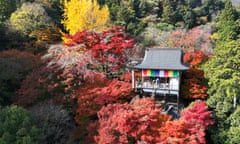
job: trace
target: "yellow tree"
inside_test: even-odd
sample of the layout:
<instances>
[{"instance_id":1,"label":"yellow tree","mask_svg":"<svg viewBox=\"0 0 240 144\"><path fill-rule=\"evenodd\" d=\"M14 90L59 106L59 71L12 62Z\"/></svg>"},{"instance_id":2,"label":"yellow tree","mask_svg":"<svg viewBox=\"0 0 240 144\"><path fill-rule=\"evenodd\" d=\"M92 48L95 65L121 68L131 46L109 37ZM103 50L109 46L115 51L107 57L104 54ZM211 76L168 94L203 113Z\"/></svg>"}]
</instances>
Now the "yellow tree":
<instances>
[{"instance_id":1,"label":"yellow tree","mask_svg":"<svg viewBox=\"0 0 240 144\"><path fill-rule=\"evenodd\" d=\"M63 2L64 10L62 23L67 31L72 35L79 31L86 30L92 30L99 31L103 30L105 26L109 19L109 11L107 5L100 7L96 0L64 0Z\"/></svg>"}]
</instances>

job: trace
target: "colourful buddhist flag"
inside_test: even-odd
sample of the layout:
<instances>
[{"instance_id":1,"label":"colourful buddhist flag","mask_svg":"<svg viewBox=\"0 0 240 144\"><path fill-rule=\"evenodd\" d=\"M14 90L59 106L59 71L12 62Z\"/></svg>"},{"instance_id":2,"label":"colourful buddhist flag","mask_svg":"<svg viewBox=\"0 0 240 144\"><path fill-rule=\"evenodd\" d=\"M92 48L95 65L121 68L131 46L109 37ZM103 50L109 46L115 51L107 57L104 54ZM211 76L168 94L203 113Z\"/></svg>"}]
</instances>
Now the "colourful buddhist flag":
<instances>
[{"instance_id":1,"label":"colourful buddhist flag","mask_svg":"<svg viewBox=\"0 0 240 144\"><path fill-rule=\"evenodd\" d=\"M142 76L155 77L179 77L179 71L175 70L155 70L147 69L143 69L142 72Z\"/></svg>"},{"instance_id":2,"label":"colourful buddhist flag","mask_svg":"<svg viewBox=\"0 0 240 144\"><path fill-rule=\"evenodd\" d=\"M168 77L173 77L174 75L174 74L173 70L169 70L168 73Z\"/></svg>"}]
</instances>

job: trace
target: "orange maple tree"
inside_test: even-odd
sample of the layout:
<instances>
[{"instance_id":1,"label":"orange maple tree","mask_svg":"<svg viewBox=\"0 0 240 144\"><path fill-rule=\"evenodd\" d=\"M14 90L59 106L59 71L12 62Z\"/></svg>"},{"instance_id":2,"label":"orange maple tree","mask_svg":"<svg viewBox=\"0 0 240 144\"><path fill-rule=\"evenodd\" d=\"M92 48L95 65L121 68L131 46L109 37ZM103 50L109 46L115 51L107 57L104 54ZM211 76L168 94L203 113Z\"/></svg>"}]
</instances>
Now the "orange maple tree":
<instances>
[{"instance_id":1,"label":"orange maple tree","mask_svg":"<svg viewBox=\"0 0 240 144\"><path fill-rule=\"evenodd\" d=\"M204 81L204 74L203 70L200 69L199 66L208 59L208 55L203 53L202 51L194 51L196 52L191 52L185 53L183 59L184 63L188 63L190 65L190 69L187 71L183 72L182 78L183 78L181 90L181 94L184 98L189 99L204 99L208 96L207 93L208 88L207 87Z\"/></svg>"},{"instance_id":2,"label":"orange maple tree","mask_svg":"<svg viewBox=\"0 0 240 144\"><path fill-rule=\"evenodd\" d=\"M116 80L106 80L108 79L103 80L99 80L95 79L95 82L86 83L75 92L72 96L73 99L76 99L77 103L76 114L75 120L80 124L82 123L81 118L88 117L90 117L96 115L99 110L104 106L111 103L122 103L128 101L130 101L132 97L131 94L132 90L131 88L131 84L127 82Z\"/></svg>"},{"instance_id":3,"label":"orange maple tree","mask_svg":"<svg viewBox=\"0 0 240 144\"><path fill-rule=\"evenodd\" d=\"M123 103L125 104L111 104L102 108L98 113L99 122L98 135L94 138L98 144L113 143L117 143L128 144L129 142L134 143L142 144L147 143L154 144L158 143L165 144L173 143L186 144L206 144L205 135L205 131L208 126L213 124L213 116L209 111L207 107L205 102L197 102L193 105L183 111L181 115L180 119L171 120L171 116L162 113L161 109L155 103L153 99L149 98L143 98L141 99L137 99L131 104Z\"/></svg>"}]
</instances>

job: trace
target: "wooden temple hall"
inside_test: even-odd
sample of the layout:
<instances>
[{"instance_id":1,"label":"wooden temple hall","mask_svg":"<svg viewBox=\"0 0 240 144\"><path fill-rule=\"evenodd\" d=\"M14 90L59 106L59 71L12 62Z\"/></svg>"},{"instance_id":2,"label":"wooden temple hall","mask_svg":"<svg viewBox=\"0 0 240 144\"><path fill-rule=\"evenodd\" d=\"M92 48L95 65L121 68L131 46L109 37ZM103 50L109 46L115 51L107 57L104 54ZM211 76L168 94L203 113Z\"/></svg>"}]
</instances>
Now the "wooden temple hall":
<instances>
[{"instance_id":1,"label":"wooden temple hall","mask_svg":"<svg viewBox=\"0 0 240 144\"><path fill-rule=\"evenodd\" d=\"M170 101L174 104L179 105L179 95L181 76L182 71L187 70L190 68L182 63L182 58L183 54L181 49L171 48L149 48L145 50L145 55L143 61L139 64L133 66L132 73L132 86L135 90L136 91L140 93L140 96L143 95L151 94L156 100L161 99L170 102Z\"/></svg>"}]
</instances>

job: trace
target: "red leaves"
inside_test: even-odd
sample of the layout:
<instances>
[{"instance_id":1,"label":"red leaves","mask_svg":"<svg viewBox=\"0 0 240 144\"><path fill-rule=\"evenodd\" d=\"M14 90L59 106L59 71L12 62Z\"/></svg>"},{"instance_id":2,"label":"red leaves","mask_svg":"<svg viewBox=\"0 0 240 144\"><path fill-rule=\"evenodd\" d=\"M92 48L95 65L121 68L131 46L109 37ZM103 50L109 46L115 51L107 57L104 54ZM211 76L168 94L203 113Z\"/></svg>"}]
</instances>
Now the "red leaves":
<instances>
[{"instance_id":1,"label":"red leaves","mask_svg":"<svg viewBox=\"0 0 240 144\"><path fill-rule=\"evenodd\" d=\"M161 144L177 143L178 144L204 144L206 143L205 136L205 130L202 126L197 124L183 119L178 119L180 120L171 121L167 122L165 126L164 127L160 129L161 137L160 142L161 140Z\"/></svg>"},{"instance_id":2,"label":"red leaves","mask_svg":"<svg viewBox=\"0 0 240 144\"><path fill-rule=\"evenodd\" d=\"M185 63L189 63L191 68L188 71L184 72L183 73L183 80L182 85L181 94L184 98L191 99L196 99L201 98L199 99L204 99L208 96L207 93L208 88L204 84L204 72L200 69L198 68L200 64L201 64L207 60L208 59L208 55L205 54L201 51L197 51L193 52L185 53L184 57L183 59Z\"/></svg>"},{"instance_id":3,"label":"red leaves","mask_svg":"<svg viewBox=\"0 0 240 144\"><path fill-rule=\"evenodd\" d=\"M205 136L205 131L208 126L213 124L214 123L212 114L210 112L207 107L205 102L198 101L193 105L181 112L181 117L179 120L169 121L162 127L160 128L161 138L161 143L164 144L172 143L187 144L204 144L206 143Z\"/></svg>"},{"instance_id":4,"label":"red leaves","mask_svg":"<svg viewBox=\"0 0 240 144\"><path fill-rule=\"evenodd\" d=\"M17 92L19 96L18 97L16 103L21 105L24 106L31 105L38 101L44 100L48 98L54 99L55 102L62 102L64 98L63 99L64 89L63 85L60 80L65 81L60 75L62 71L55 69L50 69L49 67L41 66L40 68L33 70L31 74L27 76L27 78L26 79L22 81L21 85Z\"/></svg>"},{"instance_id":5,"label":"red leaves","mask_svg":"<svg viewBox=\"0 0 240 144\"><path fill-rule=\"evenodd\" d=\"M98 131L99 135L96 138L98 144L113 143L128 143L128 138L133 138L136 140L143 140L151 143L155 143L158 141L155 139L159 138L158 128L161 126L160 119L160 109L155 106L153 99L147 98L142 99L137 99L131 104L112 104L102 108L98 113L99 120L100 124L100 127Z\"/></svg>"},{"instance_id":6,"label":"red leaves","mask_svg":"<svg viewBox=\"0 0 240 144\"><path fill-rule=\"evenodd\" d=\"M197 50L197 51L185 53L183 59L184 63L189 63L191 67L199 66L200 64L204 62L208 59L208 55L207 55L201 51Z\"/></svg>"},{"instance_id":7,"label":"red leaves","mask_svg":"<svg viewBox=\"0 0 240 144\"><path fill-rule=\"evenodd\" d=\"M157 143L166 144L172 143L185 144L205 144L205 130L209 125L213 124L212 116L207 107L205 102L196 102L193 106L183 111L180 119L171 121L169 115L161 114L161 110L154 104L154 100L147 98L142 99L137 99L131 104L111 104L103 108L98 112L99 122L98 136L96 138L97 144L114 143L121 143L125 144L129 143L129 139L131 139L136 143L145 143L145 142L153 144Z\"/></svg>"},{"instance_id":8,"label":"red leaves","mask_svg":"<svg viewBox=\"0 0 240 144\"><path fill-rule=\"evenodd\" d=\"M212 114L208 111L208 106L207 108L206 102L202 101L196 101L195 104L184 111L183 110L181 114L182 118L183 118L188 121L192 121L203 126L205 129L208 126L213 124L214 123Z\"/></svg>"},{"instance_id":9,"label":"red leaves","mask_svg":"<svg viewBox=\"0 0 240 144\"><path fill-rule=\"evenodd\" d=\"M205 131L208 126L213 124L214 123L212 114L209 111L207 107L205 102L197 101L194 105L188 108L181 113L181 118L178 120L167 122L164 128L161 128L160 130L162 134L161 137L161 141L165 144L169 143L192 144L204 144L206 143L205 136Z\"/></svg>"},{"instance_id":10,"label":"red leaves","mask_svg":"<svg viewBox=\"0 0 240 144\"><path fill-rule=\"evenodd\" d=\"M122 27L114 27L110 29L99 33L92 31L86 31L78 32L74 35L67 35L66 38L68 42L63 45L53 45L49 48L48 53L43 57L50 58L49 65L58 65L66 71L75 73L75 75L86 75L86 72L92 71L97 72L103 72L108 76L112 73L119 72L120 69L124 68L125 65L129 56L127 55L126 51L134 47L134 39L128 37L124 32Z\"/></svg>"},{"instance_id":11,"label":"red leaves","mask_svg":"<svg viewBox=\"0 0 240 144\"><path fill-rule=\"evenodd\" d=\"M204 99L208 96L207 93L208 87L203 84L204 82L204 76L203 71L197 68L190 68L189 70L183 73L183 80L182 85L181 94L184 98L191 99L196 99L201 98L199 99Z\"/></svg>"},{"instance_id":12,"label":"red leaves","mask_svg":"<svg viewBox=\"0 0 240 144\"><path fill-rule=\"evenodd\" d=\"M192 52L196 50L200 50L203 51L207 53L211 52L211 48L210 37L211 34L200 27L196 27L192 29L186 32L187 31L180 31L180 30L172 32L169 36L170 38L170 45L173 47L178 47L182 48L185 52Z\"/></svg>"},{"instance_id":13,"label":"red leaves","mask_svg":"<svg viewBox=\"0 0 240 144\"><path fill-rule=\"evenodd\" d=\"M89 116L95 115L101 108L103 106L110 103L127 101L131 99L131 95L130 94L132 90L131 88L131 84L129 83L116 80L105 80L101 82L100 81L96 81L93 83L84 84L87 86L85 88L84 86L77 90L73 97L77 99L78 107L76 111L77 115L88 117ZM77 122L81 123L78 119L76 116L76 118Z\"/></svg>"},{"instance_id":14,"label":"red leaves","mask_svg":"<svg viewBox=\"0 0 240 144\"><path fill-rule=\"evenodd\" d=\"M83 44L83 43L88 47L86 48L91 48L91 46L99 42L100 41L99 37L100 38L97 33L90 31L89 31L83 30L85 31L78 32L71 36L72 35L67 35L65 36L67 39L68 40L67 43L64 43L69 46L73 46L79 44Z\"/></svg>"}]
</instances>

